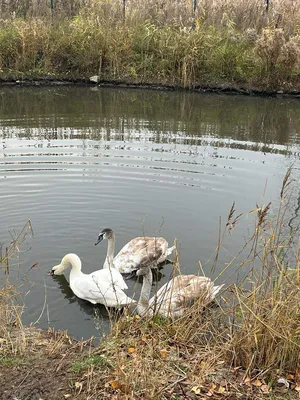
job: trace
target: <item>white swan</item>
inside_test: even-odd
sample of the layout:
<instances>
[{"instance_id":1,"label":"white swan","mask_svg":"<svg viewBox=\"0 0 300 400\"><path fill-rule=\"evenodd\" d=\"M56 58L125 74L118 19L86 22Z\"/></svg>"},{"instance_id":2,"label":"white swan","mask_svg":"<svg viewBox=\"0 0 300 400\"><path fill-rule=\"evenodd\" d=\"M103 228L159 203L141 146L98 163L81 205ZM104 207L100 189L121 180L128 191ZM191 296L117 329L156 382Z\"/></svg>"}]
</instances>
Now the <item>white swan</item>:
<instances>
[{"instance_id":1,"label":"white swan","mask_svg":"<svg viewBox=\"0 0 300 400\"><path fill-rule=\"evenodd\" d=\"M107 254L103 269L111 266L118 270L121 273L127 274L137 270L142 267L149 266L154 269L159 264L166 260L169 255L173 252L175 246L169 247L168 243L163 237L137 237L133 239L124 246L114 258L115 242L115 236L113 231L107 228L101 231L95 244L95 245L99 244L102 240L107 239L108 241Z\"/></svg>"},{"instance_id":2,"label":"white swan","mask_svg":"<svg viewBox=\"0 0 300 400\"><path fill-rule=\"evenodd\" d=\"M75 254L66 254L63 258L60 264L53 267L51 271L53 275L61 275L66 268L71 267L70 276L70 286L75 295L80 298L88 301L94 304L99 303L109 307L122 307L135 301L128 297L123 290L128 288L121 274L116 270L112 268L98 270L89 274L84 274L81 270L81 259Z\"/></svg>"},{"instance_id":3,"label":"white swan","mask_svg":"<svg viewBox=\"0 0 300 400\"><path fill-rule=\"evenodd\" d=\"M161 287L155 295L150 300L150 296L152 284L152 272L150 268L143 268L137 271L137 275L143 276L143 283L139 301L137 305L137 311L139 315L149 317L158 314L165 317L176 318L183 316L193 303L195 301L199 299L204 307L214 299L224 285L215 286L212 280L206 277L191 275L180 275L175 277Z\"/></svg>"}]
</instances>

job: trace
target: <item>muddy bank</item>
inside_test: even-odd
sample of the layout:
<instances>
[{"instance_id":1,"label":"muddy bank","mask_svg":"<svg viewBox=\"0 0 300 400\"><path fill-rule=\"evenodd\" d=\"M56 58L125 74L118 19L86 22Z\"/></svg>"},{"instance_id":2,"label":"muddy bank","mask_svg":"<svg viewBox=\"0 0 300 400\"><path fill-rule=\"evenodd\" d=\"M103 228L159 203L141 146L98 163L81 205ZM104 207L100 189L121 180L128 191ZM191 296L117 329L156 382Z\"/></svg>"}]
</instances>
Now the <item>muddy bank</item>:
<instances>
[{"instance_id":1,"label":"muddy bank","mask_svg":"<svg viewBox=\"0 0 300 400\"><path fill-rule=\"evenodd\" d=\"M37 87L42 86L64 86L73 85L94 87L125 88L144 89L168 91L182 91L204 93L210 93L232 95L257 96L276 97L300 98L300 89L282 89L274 90L259 88L253 88L245 86L241 86L225 84L217 85L203 85L187 88L177 85L172 85L152 83L137 83L115 80L104 80L96 84L85 78L66 78L58 79L40 78L34 79L27 78L23 79L9 80L0 79L0 86L18 87L31 86Z\"/></svg>"},{"instance_id":2,"label":"muddy bank","mask_svg":"<svg viewBox=\"0 0 300 400\"><path fill-rule=\"evenodd\" d=\"M27 327L22 330L16 329L10 333L11 342L4 338L0 343L1 354L0 357L0 400L17 400L63 399L71 398L86 399L86 395L80 394L75 384L77 376L72 371L72 367L75 361L80 359L91 351L92 345L92 339L89 341L79 341L69 337L66 332L61 332L50 330L43 330L32 327Z\"/></svg>"},{"instance_id":3,"label":"muddy bank","mask_svg":"<svg viewBox=\"0 0 300 400\"><path fill-rule=\"evenodd\" d=\"M114 340L117 338L107 338L97 347L93 345L93 339L82 341L73 339L65 332L50 330L43 330L32 327L27 327L22 330L17 329L11 333L11 342L1 338L0 345L1 350L0 361L0 400L48 400L75 399L84 400L89 399L140 400L145 399L196 400L202 398L211 398L223 400L249 400L254 398L261 399L282 400L288 398L292 400L297 398L297 392L289 390L283 385L279 385L272 392L262 377L257 377L250 378L245 370L227 365L222 362L211 364L202 359L201 363L206 373L192 378L202 383L195 384L191 380L192 376L186 375L181 376L171 375L162 386L167 370L174 364L170 351L175 344L162 351L157 365L162 381L155 384L161 387L159 395L152 396L150 391L139 391L133 386L134 377L129 377L127 384L121 383L122 376L128 375L126 369L130 369L133 363L138 363L141 370L145 369L147 363L158 362L158 355L155 355L155 348L151 351L152 357L148 351L140 359L141 345L140 337L131 338L131 348ZM187 354L180 354L175 365L195 362L198 357L196 353L186 358ZM124 357L121 370L117 364ZM153 376L148 376L150 389L152 382ZM119 352L118 358L114 353ZM19 350L14 353L13 348Z\"/></svg>"}]
</instances>

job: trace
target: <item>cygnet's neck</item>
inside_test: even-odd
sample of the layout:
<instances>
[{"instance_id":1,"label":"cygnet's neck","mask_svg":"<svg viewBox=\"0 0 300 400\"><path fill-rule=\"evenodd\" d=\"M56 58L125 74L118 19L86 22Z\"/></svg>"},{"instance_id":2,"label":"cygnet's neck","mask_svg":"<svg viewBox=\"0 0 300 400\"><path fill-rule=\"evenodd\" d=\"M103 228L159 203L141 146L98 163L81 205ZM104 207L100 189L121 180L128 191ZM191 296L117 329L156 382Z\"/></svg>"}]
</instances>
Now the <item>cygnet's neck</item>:
<instances>
[{"instance_id":1,"label":"cygnet's neck","mask_svg":"<svg viewBox=\"0 0 300 400\"><path fill-rule=\"evenodd\" d=\"M139 300L137 306L137 311L139 315L144 316L152 316L153 312L149 309L149 302L151 291L153 278L151 268L148 268L146 273L143 277L143 283Z\"/></svg>"},{"instance_id":2,"label":"cygnet's neck","mask_svg":"<svg viewBox=\"0 0 300 400\"><path fill-rule=\"evenodd\" d=\"M107 254L104 265L103 267L106 268L110 267L114 267L113 263L115 247L115 238L113 233L112 236L107 239L108 241L107 250Z\"/></svg>"}]
</instances>

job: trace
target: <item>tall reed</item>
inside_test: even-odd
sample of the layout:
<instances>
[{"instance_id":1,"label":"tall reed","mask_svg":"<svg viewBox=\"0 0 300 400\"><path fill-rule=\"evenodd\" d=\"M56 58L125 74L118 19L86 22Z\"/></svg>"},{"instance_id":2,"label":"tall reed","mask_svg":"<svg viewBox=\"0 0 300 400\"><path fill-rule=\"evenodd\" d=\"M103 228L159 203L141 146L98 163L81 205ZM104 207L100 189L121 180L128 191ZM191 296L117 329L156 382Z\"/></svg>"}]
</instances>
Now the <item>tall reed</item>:
<instances>
[{"instance_id":1,"label":"tall reed","mask_svg":"<svg viewBox=\"0 0 300 400\"><path fill-rule=\"evenodd\" d=\"M50 13L48 2L30 3L8 2L2 11L3 19L0 26L0 76L5 79L50 77L76 79L98 74L101 80L113 80L131 82L179 85L187 88L202 85L218 85L223 84L278 89L282 87L290 89L297 88L300 70L300 12L295 0L272 1L268 13L262 0L235 2L231 0L221 1L199 1L195 14L189 1L176 2L155 0L148 2L133 0L125 2L125 15L122 3L109 0L91 1L87 3L76 1L71 4L54 2L58 12Z\"/></svg>"},{"instance_id":2,"label":"tall reed","mask_svg":"<svg viewBox=\"0 0 300 400\"><path fill-rule=\"evenodd\" d=\"M12 235L12 239L8 246L1 246L0 251L0 326L0 339L6 343L6 348L13 352L20 352L22 347L24 344L24 337L19 336L19 340L14 340L11 335L14 330L23 331L22 316L24 303L23 302L23 296L20 295L20 287L24 278L23 274L19 275L20 271L19 256L21 246L27 236L32 234L33 232L30 220L28 220L21 231L16 235Z\"/></svg>"}]
</instances>

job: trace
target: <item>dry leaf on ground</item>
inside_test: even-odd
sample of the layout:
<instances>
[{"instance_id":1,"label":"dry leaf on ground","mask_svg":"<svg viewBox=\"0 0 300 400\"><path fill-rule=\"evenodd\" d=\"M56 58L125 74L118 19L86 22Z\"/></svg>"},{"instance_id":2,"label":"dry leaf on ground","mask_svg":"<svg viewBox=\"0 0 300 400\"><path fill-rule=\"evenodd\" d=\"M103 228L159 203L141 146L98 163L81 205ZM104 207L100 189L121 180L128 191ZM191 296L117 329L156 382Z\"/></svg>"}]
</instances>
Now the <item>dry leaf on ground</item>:
<instances>
[{"instance_id":1,"label":"dry leaf on ground","mask_svg":"<svg viewBox=\"0 0 300 400\"><path fill-rule=\"evenodd\" d=\"M128 349L128 353L133 353L135 351L135 347L129 347Z\"/></svg>"}]
</instances>

